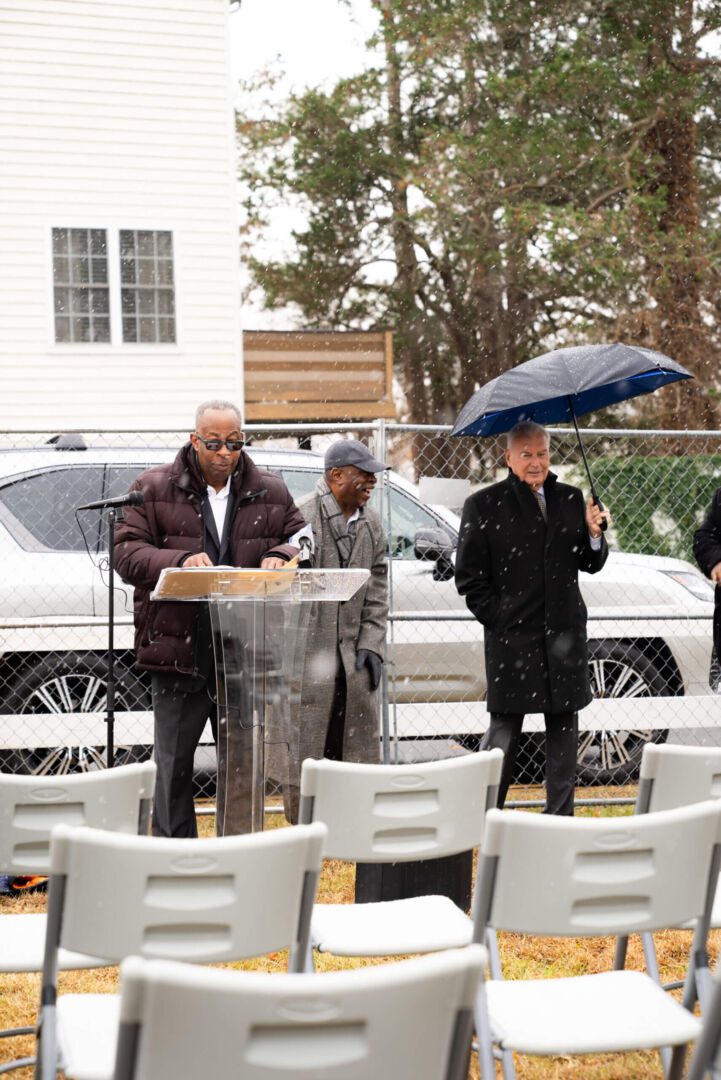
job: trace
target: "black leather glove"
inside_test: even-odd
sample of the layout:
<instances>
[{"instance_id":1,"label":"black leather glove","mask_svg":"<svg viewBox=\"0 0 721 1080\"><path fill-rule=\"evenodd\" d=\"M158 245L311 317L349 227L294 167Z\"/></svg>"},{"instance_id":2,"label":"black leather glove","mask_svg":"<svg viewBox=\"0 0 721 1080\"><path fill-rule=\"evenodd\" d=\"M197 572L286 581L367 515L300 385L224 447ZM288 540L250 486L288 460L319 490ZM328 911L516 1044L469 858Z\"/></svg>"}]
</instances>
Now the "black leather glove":
<instances>
[{"instance_id":1,"label":"black leather glove","mask_svg":"<svg viewBox=\"0 0 721 1080\"><path fill-rule=\"evenodd\" d=\"M379 687L381 681L382 667L383 662L380 656L374 652L369 650L361 649L357 651L355 670L359 671L366 665L370 675L370 687L373 692Z\"/></svg>"}]
</instances>

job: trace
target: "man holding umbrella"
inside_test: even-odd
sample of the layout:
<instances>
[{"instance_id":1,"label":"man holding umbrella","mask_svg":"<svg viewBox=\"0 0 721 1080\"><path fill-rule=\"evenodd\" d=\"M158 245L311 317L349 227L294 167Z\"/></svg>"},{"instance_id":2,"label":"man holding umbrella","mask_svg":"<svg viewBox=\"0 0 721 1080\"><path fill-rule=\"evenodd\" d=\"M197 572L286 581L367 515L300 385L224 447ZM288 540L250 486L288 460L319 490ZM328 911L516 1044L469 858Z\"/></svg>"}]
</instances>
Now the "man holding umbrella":
<instances>
[{"instance_id":1,"label":"man holding umbrella","mask_svg":"<svg viewBox=\"0 0 721 1080\"><path fill-rule=\"evenodd\" d=\"M600 571L609 552L602 532L611 515L590 499L585 506L581 490L559 482L549 468L549 435L541 425L525 420L508 432L505 457L509 470L508 478L470 496L464 507L456 563L456 585L472 613L484 627L490 725L481 749L500 747L505 755L497 805L502 806L512 779L525 712L544 712L546 731L546 813L573 815L578 726L577 712L591 701L586 632L586 609L579 590L578 573Z\"/></svg>"}]
</instances>

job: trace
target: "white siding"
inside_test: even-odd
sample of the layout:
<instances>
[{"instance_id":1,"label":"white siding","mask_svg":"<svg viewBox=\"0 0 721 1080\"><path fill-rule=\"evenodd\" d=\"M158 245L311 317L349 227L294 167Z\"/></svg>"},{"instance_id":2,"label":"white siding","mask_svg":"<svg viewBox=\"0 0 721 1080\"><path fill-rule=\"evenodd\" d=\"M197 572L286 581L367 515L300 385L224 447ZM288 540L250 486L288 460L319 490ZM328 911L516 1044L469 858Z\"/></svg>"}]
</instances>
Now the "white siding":
<instances>
[{"instance_id":1,"label":"white siding","mask_svg":"<svg viewBox=\"0 0 721 1080\"><path fill-rule=\"evenodd\" d=\"M195 403L207 397L228 397L243 405L234 148L227 0L32 0L0 0L0 373L2 381L0 428L190 428ZM169 229L174 237L177 345L122 345L119 319L114 319L114 345L55 345L53 317L51 227L122 229Z\"/></svg>"}]
</instances>

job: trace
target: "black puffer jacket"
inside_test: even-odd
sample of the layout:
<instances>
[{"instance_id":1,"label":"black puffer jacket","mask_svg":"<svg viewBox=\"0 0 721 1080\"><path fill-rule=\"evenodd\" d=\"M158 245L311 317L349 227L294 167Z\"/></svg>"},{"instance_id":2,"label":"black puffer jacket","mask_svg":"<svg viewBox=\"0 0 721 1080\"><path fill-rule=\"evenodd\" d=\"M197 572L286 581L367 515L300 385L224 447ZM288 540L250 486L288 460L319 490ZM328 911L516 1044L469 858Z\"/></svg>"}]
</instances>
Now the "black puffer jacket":
<instances>
[{"instance_id":1,"label":"black puffer jacket","mask_svg":"<svg viewBox=\"0 0 721 1080\"><path fill-rule=\"evenodd\" d=\"M202 604L149 601L149 596L164 568L179 566L187 556L204 551L203 501L207 496L207 488L190 442L181 449L173 463L152 468L138 477L130 489L144 492L144 505L125 508L125 520L116 526L116 568L124 581L134 586L135 651L138 664L145 669L193 674L197 672L196 639ZM233 501L229 551L232 566L258 567L265 556L276 555L288 558L296 552L285 543L305 523L281 477L259 469L243 451L231 482Z\"/></svg>"}]
</instances>

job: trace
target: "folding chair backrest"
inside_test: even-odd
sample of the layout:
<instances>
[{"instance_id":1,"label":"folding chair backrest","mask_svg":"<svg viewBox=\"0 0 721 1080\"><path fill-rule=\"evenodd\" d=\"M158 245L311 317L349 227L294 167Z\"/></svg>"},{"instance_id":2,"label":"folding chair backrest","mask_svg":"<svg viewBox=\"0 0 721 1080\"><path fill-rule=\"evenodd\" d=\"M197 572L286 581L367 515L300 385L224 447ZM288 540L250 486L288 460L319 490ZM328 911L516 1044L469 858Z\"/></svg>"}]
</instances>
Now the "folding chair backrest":
<instances>
[{"instance_id":1,"label":"folding chair backrest","mask_svg":"<svg viewBox=\"0 0 721 1080\"><path fill-rule=\"evenodd\" d=\"M721 797L721 748L716 748L647 744L644 749L640 771L637 812L656 812Z\"/></svg>"},{"instance_id":2,"label":"folding chair backrest","mask_svg":"<svg viewBox=\"0 0 721 1080\"><path fill-rule=\"evenodd\" d=\"M301 778L301 820L323 821L329 829L324 851L327 857L377 863L431 859L468 850L481 843L485 810L495 802L502 761L502 751L493 750L442 761L408 765L368 765L307 759L303 762Z\"/></svg>"},{"instance_id":3,"label":"folding chair backrest","mask_svg":"<svg viewBox=\"0 0 721 1080\"><path fill-rule=\"evenodd\" d=\"M68 949L117 961L129 955L203 962L223 961L258 955L293 945L297 937L302 902L312 903L322 859L324 828L322 824L211 840L135 837L61 826L52 832L49 918L55 911L55 897L64 889L59 944ZM309 880L314 887L307 897Z\"/></svg>"},{"instance_id":4,"label":"folding chair backrest","mask_svg":"<svg viewBox=\"0 0 721 1080\"><path fill-rule=\"evenodd\" d=\"M524 812L490 811L487 816L476 890L477 918L498 929L553 936L621 935L680 924L705 912L712 878L715 847L721 840L721 801L704 803L648 815L601 819L549 817Z\"/></svg>"},{"instance_id":5,"label":"folding chair backrest","mask_svg":"<svg viewBox=\"0 0 721 1080\"><path fill-rule=\"evenodd\" d=\"M484 949L478 945L426 957L364 969L309 975L293 975L199 969L168 962L146 962L133 958L122 965L120 1033L114 1080L156 1080L160 1077L195 1080L200 1076L236 1077L240 1080L286 1080L290 1076L322 1077L326 1080L456 1080L466 1077L471 1028L471 1012L483 965Z\"/></svg>"},{"instance_id":6,"label":"folding chair backrest","mask_svg":"<svg viewBox=\"0 0 721 1080\"><path fill-rule=\"evenodd\" d=\"M137 834L142 803L149 810L155 779L156 765L148 762L83 774L42 777L0 774L0 872L13 875L48 873L50 830L56 825L88 826L122 833Z\"/></svg>"}]
</instances>

